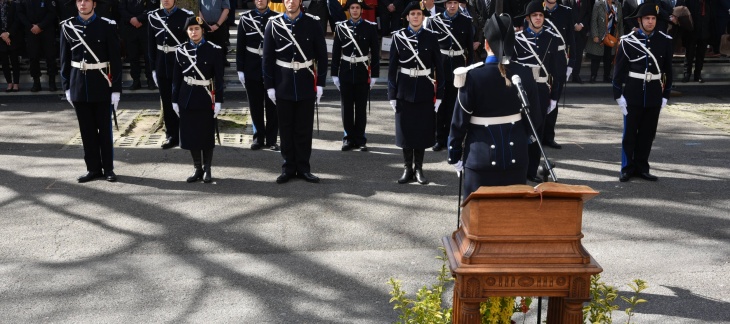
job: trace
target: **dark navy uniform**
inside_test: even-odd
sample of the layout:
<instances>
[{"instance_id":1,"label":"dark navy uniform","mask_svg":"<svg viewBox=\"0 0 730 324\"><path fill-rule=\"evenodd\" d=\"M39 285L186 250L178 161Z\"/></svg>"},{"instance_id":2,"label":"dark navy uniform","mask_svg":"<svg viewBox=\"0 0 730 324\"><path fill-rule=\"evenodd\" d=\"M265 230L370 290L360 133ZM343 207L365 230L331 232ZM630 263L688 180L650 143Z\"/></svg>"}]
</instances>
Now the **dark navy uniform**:
<instances>
[{"instance_id":1,"label":"dark navy uniform","mask_svg":"<svg viewBox=\"0 0 730 324\"><path fill-rule=\"evenodd\" d=\"M624 115L624 128L622 144L622 165L621 172L629 175L649 173L649 165L648 160L655 135L663 99L669 99L672 83L672 62L673 50L671 37L658 30L647 36L640 30L622 37L617 50L613 80L614 98L624 97L626 101L628 114ZM653 55L647 54L647 50Z\"/></svg>"},{"instance_id":2,"label":"dark navy uniform","mask_svg":"<svg viewBox=\"0 0 730 324\"><path fill-rule=\"evenodd\" d=\"M17 6L17 18L21 23L23 32L25 36L25 41L27 54L30 61L30 74L34 81L34 87L30 90L40 91L40 82L39 80L41 75L40 64L41 52L45 57L49 79L49 90L56 91L55 78L58 72L58 68L56 64L56 54L58 50L55 45L56 25L57 19L56 4L55 0L20 0ZM42 31L36 35L31 32L32 25L37 25Z\"/></svg>"},{"instance_id":3,"label":"dark navy uniform","mask_svg":"<svg viewBox=\"0 0 730 324\"><path fill-rule=\"evenodd\" d=\"M264 85L266 89L274 89L278 115L282 156L284 160L281 173L288 179L297 173L302 176L310 175L310 162L315 100L317 93L316 87L324 87L327 73L327 51L324 33L318 23L318 17L301 12L293 21L285 13L270 18L264 33L263 61Z\"/></svg>"},{"instance_id":4,"label":"dark navy uniform","mask_svg":"<svg viewBox=\"0 0 730 324\"><path fill-rule=\"evenodd\" d=\"M371 78L379 77L380 48L378 31L375 23L361 18L356 24L349 20L337 23L335 33L332 52L331 75L340 79L342 119L344 129L343 148L358 147L364 147L367 141L365 134L367 119L366 107L369 96Z\"/></svg>"},{"instance_id":5,"label":"dark navy uniform","mask_svg":"<svg viewBox=\"0 0 730 324\"><path fill-rule=\"evenodd\" d=\"M120 44L115 21L94 15L87 21L82 21L80 17L70 18L61 22L60 44L62 88L69 91L69 100L73 103L78 119L84 150L84 159L89 172L101 174L102 170L109 175L113 169L112 117L111 93L121 93L121 67Z\"/></svg>"},{"instance_id":6,"label":"dark navy uniform","mask_svg":"<svg viewBox=\"0 0 730 324\"><path fill-rule=\"evenodd\" d=\"M149 60L153 65L153 71L156 77L156 81L161 98L167 139L166 143L170 143L173 146L179 144L179 119L173 110L171 97L172 93L172 86L173 68L175 61L175 47L188 39L186 31L184 27L187 19L194 16L190 10L174 7L169 13L163 8L158 9L148 13L148 50Z\"/></svg>"},{"instance_id":7,"label":"dark navy uniform","mask_svg":"<svg viewBox=\"0 0 730 324\"><path fill-rule=\"evenodd\" d=\"M545 24L554 30L558 30L561 43L558 47L558 52L557 56L561 56L565 58L567 63L566 67L574 68L575 62L575 50L574 27L571 8L560 4L556 4L551 11L547 6L545 7L546 15ZM557 148L561 148L555 141L555 128L557 120L559 107L556 106L545 118L543 138L544 136L544 144ZM559 81L563 86L567 80L567 70L557 71L557 76L561 77Z\"/></svg>"},{"instance_id":8,"label":"dark navy uniform","mask_svg":"<svg viewBox=\"0 0 730 324\"><path fill-rule=\"evenodd\" d=\"M516 85L507 86L505 79L500 73L496 56L488 56L486 64L477 63L467 72L465 85L459 89L459 98L454 111L448 143L449 163L454 164L461 160L464 167L464 198L481 186L501 186L517 184L525 184L528 164L528 138L532 133L528 121L522 121L521 106ZM509 80L515 74L519 75L530 102L538 102L537 86L533 79L531 69L517 64L507 64L506 75ZM540 109L530 109L532 122L539 123L542 118Z\"/></svg>"},{"instance_id":9,"label":"dark navy uniform","mask_svg":"<svg viewBox=\"0 0 730 324\"><path fill-rule=\"evenodd\" d=\"M267 8L263 14L256 9L243 12L239 18L236 62L237 72L244 73L246 91L248 98L253 128L253 143L259 146L264 145L271 147L276 145L278 132L278 123L276 105L267 97L263 79L262 69L263 41L263 33L270 17L277 15L278 13Z\"/></svg>"},{"instance_id":10,"label":"dark navy uniform","mask_svg":"<svg viewBox=\"0 0 730 324\"><path fill-rule=\"evenodd\" d=\"M473 36L474 34L471 19L457 12L454 17L449 17L447 12L445 11L437 16L430 17L423 22L425 27L438 33L438 38L442 61L443 68L445 75L445 88L443 97L443 101L437 113L435 131L436 140L434 150L439 150L446 145L447 140L455 103L457 91L453 84L454 76L454 69L467 66L473 59Z\"/></svg>"},{"instance_id":11,"label":"dark navy uniform","mask_svg":"<svg viewBox=\"0 0 730 324\"><path fill-rule=\"evenodd\" d=\"M145 68L145 74L147 78L148 85L152 85L151 65L148 59L147 50L148 42L147 38L148 12L152 11L159 7L159 0L119 0L120 28L120 34L125 43L127 60L130 64L130 74L133 80L139 82L141 70L139 60L140 56L144 56ZM131 18L136 18L138 22L143 25L138 28L130 23Z\"/></svg>"}]
</instances>

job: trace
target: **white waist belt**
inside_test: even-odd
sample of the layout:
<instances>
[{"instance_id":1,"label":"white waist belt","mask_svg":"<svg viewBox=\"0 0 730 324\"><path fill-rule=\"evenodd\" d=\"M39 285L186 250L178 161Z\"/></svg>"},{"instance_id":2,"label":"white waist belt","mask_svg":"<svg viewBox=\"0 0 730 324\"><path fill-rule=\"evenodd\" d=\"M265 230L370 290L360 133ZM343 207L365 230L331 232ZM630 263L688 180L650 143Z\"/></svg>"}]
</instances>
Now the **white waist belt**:
<instances>
[{"instance_id":1,"label":"white waist belt","mask_svg":"<svg viewBox=\"0 0 730 324\"><path fill-rule=\"evenodd\" d=\"M661 80L661 74L659 74L645 73L647 74L634 72L629 72L628 76L634 78L644 80L646 81Z\"/></svg>"},{"instance_id":2,"label":"white waist belt","mask_svg":"<svg viewBox=\"0 0 730 324\"><path fill-rule=\"evenodd\" d=\"M357 63L364 62L368 61L369 58L366 56L358 56L352 57L346 56L342 56L341 59L347 62L352 63Z\"/></svg>"},{"instance_id":3,"label":"white waist belt","mask_svg":"<svg viewBox=\"0 0 730 324\"><path fill-rule=\"evenodd\" d=\"M109 63L107 62L93 63L80 62L72 61L71 64L72 67L77 68L83 71L88 70L99 70L104 69L109 67Z\"/></svg>"},{"instance_id":4,"label":"white waist belt","mask_svg":"<svg viewBox=\"0 0 730 324\"><path fill-rule=\"evenodd\" d=\"M521 113L511 115L496 117L479 117L473 116L469 119L471 124L488 126L491 125L514 123L521 120Z\"/></svg>"},{"instance_id":5,"label":"white waist belt","mask_svg":"<svg viewBox=\"0 0 730 324\"><path fill-rule=\"evenodd\" d=\"M559 51L562 51L566 49L566 46L564 45L559 45L558 48Z\"/></svg>"},{"instance_id":6,"label":"white waist belt","mask_svg":"<svg viewBox=\"0 0 730 324\"><path fill-rule=\"evenodd\" d=\"M409 76L414 77L422 76L426 76L430 75L431 71L431 69L419 70L421 69L414 68L410 69L406 68L400 68L400 72Z\"/></svg>"},{"instance_id":7,"label":"white waist belt","mask_svg":"<svg viewBox=\"0 0 730 324\"><path fill-rule=\"evenodd\" d=\"M246 50L254 54L261 56L263 55L263 49L261 48L255 48L246 46Z\"/></svg>"},{"instance_id":8,"label":"white waist belt","mask_svg":"<svg viewBox=\"0 0 730 324\"><path fill-rule=\"evenodd\" d=\"M169 53L177 51L175 46L161 45L157 45L157 49L164 52L165 53Z\"/></svg>"},{"instance_id":9,"label":"white waist belt","mask_svg":"<svg viewBox=\"0 0 730 324\"><path fill-rule=\"evenodd\" d=\"M447 55L451 57L460 56L464 54L464 50L448 50L440 49L440 52L445 55Z\"/></svg>"},{"instance_id":10,"label":"white waist belt","mask_svg":"<svg viewBox=\"0 0 730 324\"><path fill-rule=\"evenodd\" d=\"M313 65L313 60L311 60L304 62L286 62L276 59L276 64L282 67L291 69L296 71L297 70L307 68Z\"/></svg>"},{"instance_id":11,"label":"white waist belt","mask_svg":"<svg viewBox=\"0 0 730 324\"><path fill-rule=\"evenodd\" d=\"M210 80L200 80L196 79L193 77L186 76L185 78L184 76L184 80L187 84L192 85L204 86L208 86L212 83L211 82Z\"/></svg>"},{"instance_id":12,"label":"white waist belt","mask_svg":"<svg viewBox=\"0 0 730 324\"><path fill-rule=\"evenodd\" d=\"M534 80L538 83L548 83L549 78L547 77L538 77Z\"/></svg>"}]
</instances>

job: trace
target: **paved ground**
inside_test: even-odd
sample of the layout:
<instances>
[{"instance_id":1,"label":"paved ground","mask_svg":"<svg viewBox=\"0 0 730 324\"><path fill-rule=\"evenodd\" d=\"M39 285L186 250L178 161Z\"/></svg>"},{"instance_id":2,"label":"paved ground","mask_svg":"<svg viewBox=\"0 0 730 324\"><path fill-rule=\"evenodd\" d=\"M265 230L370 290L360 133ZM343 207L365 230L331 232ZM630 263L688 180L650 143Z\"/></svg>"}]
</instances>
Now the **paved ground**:
<instances>
[{"instance_id":1,"label":"paved ground","mask_svg":"<svg viewBox=\"0 0 730 324\"><path fill-rule=\"evenodd\" d=\"M78 133L75 115L69 105L52 96L2 97L0 112L0 323L49 323L225 322L246 323L388 323L398 319L389 301L387 279L400 278L409 292L434 282L440 238L455 230L458 178L445 161L445 153L427 152L424 169L431 185L398 185L395 181L402 172L400 150L394 146L393 116L380 87L375 93L368 128L370 152L339 152L341 131L337 94L329 89L320 108L320 132L315 134L312 171L323 179L319 185L297 180L281 186L274 183L282 159L277 152L248 150L248 143L216 147L213 168L214 184L184 183L191 170L188 151L138 147L116 148L115 155L119 183L95 182L78 185L74 179L84 171L81 147L65 145ZM661 180L655 183L638 180L619 184L620 113L605 86L568 87L568 106L560 112L558 139L565 148L546 152L560 164L556 172L563 183L588 185L602 193L585 205L583 244L604 268L603 279L627 292L625 284L638 277L649 282L648 303L637 309L637 323L730 323L730 200L728 195L730 135L690 120L678 110L728 102L727 84L691 86L663 113L651 158L653 171ZM120 108L131 112L156 108L154 96L124 94ZM225 107L244 106L242 92L229 92ZM626 317L616 311L614 318L618 323Z\"/></svg>"}]
</instances>

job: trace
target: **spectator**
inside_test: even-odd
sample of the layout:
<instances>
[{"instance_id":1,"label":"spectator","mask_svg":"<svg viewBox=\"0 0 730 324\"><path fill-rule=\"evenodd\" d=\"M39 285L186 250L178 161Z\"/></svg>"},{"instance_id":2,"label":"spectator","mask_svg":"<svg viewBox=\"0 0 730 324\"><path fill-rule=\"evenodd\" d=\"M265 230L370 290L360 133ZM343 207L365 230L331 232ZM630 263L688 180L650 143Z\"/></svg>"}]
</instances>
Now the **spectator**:
<instances>
[{"instance_id":1,"label":"spectator","mask_svg":"<svg viewBox=\"0 0 730 324\"><path fill-rule=\"evenodd\" d=\"M436 6L434 0L422 0L421 2L421 6L427 11L428 11L431 17L434 17L441 13L442 13L446 10L441 6Z\"/></svg>"},{"instance_id":2,"label":"spectator","mask_svg":"<svg viewBox=\"0 0 730 324\"><path fill-rule=\"evenodd\" d=\"M691 14L693 22L693 30L682 29L682 41L686 51L683 67L683 75L682 82L688 82L693 72L693 63L694 65L694 81L702 83L703 81L701 75L708 43L710 39L713 16L713 2L710 0L682 0L676 5L686 5Z\"/></svg>"},{"instance_id":3,"label":"spectator","mask_svg":"<svg viewBox=\"0 0 730 324\"><path fill-rule=\"evenodd\" d=\"M719 53L720 46L721 40L722 35L729 33L728 28L728 24L730 21L730 0L718 0L715 7L716 11L715 24L715 32L712 37L711 44L715 52L715 53Z\"/></svg>"},{"instance_id":4,"label":"spectator","mask_svg":"<svg viewBox=\"0 0 730 324\"><path fill-rule=\"evenodd\" d=\"M392 32L399 30L402 26L401 14L405 5L405 0L378 0L378 15L380 19L380 28L382 36L390 36Z\"/></svg>"},{"instance_id":5,"label":"spectator","mask_svg":"<svg viewBox=\"0 0 730 324\"><path fill-rule=\"evenodd\" d=\"M604 66L603 82L611 83L611 68L612 60L615 54L615 47L610 47L603 44L603 40L607 34L620 35L620 31L623 30L623 19L622 8L612 0L597 0L593 8L590 28L590 41L588 41L585 50L587 55L591 60L591 68L590 83L595 83L597 78L598 69L602 59Z\"/></svg>"},{"instance_id":6,"label":"spectator","mask_svg":"<svg viewBox=\"0 0 730 324\"><path fill-rule=\"evenodd\" d=\"M36 92L42 90L40 82L41 71L40 68L40 58L42 53L45 54L47 69L49 91L57 91L55 80L58 70L55 59L55 55L58 51L56 44L56 37L55 28L57 21L55 1L33 0L21 0L18 4L17 17L20 21L26 37L26 49L28 57L30 61L30 74L34 81L30 92Z\"/></svg>"},{"instance_id":7,"label":"spectator","mask_svg":"<svg viewBox=\"0 0 730 324\"><path fill-rule=\"evenodd\" d=\"M229 67L230 63L225 59L225 55L228 53L229 39L229 28L227 28L227 22L228 14L231 8L229 0L199 0L199 16L202 17L209 29L206 33L206 40L222 47L224 66Z\"/></svg>"},{"instance_id":8,"label":"spectator","mask_svg":"<svg viewBox=\"0 0 730 324\"><path fill-rule=\"evenodd\" d=\"M15 19L15 3L11 0L0 0L0 62L8 86L5 92L17 92L18 90L20 73L18 55L18 36L20 35L18 31L18 20Z\"/></svg>"},{"instance_id":9,"label":"spectator","mask_svg":"<svg viewBox=\"0 0 730 324\"><path fill-rule=\"evenodd\" d=\"M575 49L574 54L575 59L572 76L573 82L582 84L583 82L580 76L584 50L588 40L588 34L591 23L591 17L594 4L594 0L564 0L563 4L572 8L572 11L574 27Z\"/></svg>"},{"instance_id":10,"label":"spectator","mask_svg":"<svg viewBox=\"0 0 730 324\"><path fill-rule=\"evenodd\" d=\"M148 59L147 50L147 27L148 23L147 14L160 6L158 0L122 0L119 2L120 24L121 26L120 33L126 48L126 58L130 65L130 74L133 80L130 90L136 90L141 88L140 79L141 70L140 65L140 56L144 56L145 72L148 89L153 90L156 88L152 79L151 65Z\"/></svg>"}]
</instances>

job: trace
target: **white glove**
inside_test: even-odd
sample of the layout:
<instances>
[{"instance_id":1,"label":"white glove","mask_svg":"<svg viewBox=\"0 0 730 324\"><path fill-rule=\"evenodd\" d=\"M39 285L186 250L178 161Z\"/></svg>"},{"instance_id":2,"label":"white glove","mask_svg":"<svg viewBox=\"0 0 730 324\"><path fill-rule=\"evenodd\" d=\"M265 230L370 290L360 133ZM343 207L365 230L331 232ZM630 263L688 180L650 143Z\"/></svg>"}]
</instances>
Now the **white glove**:
<instances>
[{"instance_id":1,"label":"white glove","mask_svg":"<svg viewBox=\"0 0 730 324\"><path fill-rule=\"evenodd\" d=\"M319 103L323 93L323 87L319 86L317 86L316 89L316 101L318 105Z\"/></svg>"},{"instance_id":2,"label":"white glove","mask_svg":"<svg viewBox=\"0 0 730 324\"><path fill-rule=\"evenodd\" d=\"M438 112L439 107L441 104L442 100L440 99L436 99L436 100L434 104L434 111L437 112Z\"/></svg>"},{"instance_id":3,"label":"white glove","mask_svg":"<svg viewBox=\"0 0 730 324\"><path fill-rule=\"evenodd\" d=\"M567 81L570 77L572 73L573 69L572 67L567 67L566 78Z\"/></svg>"},{"instance_id":4,"label":"white glove","mask_svg":"<svg viewBox=\"0 0 730 324\"><path fill-rule=\"evenodd\" d=\"M177 115L178 117L180 116L179 109L179 105L176 103L172 103L172 107L174 111Z\"/></svg>"},{"instance_id":5,"label":"white glove","mask_svg":"<svg viewBox=\"0 0 730 324\"><path fill-rule=\"evenodd\" d=\"M267 89L267 94L270 100L275 104L276 104L276 100L275 89L273 88L269 88L271 89Z\"/></svg>"},{"instance_id":6,"label":"white glove","mask_svg":"<svg viewBox=\"0 0 730 324\"><path fill-rule=\"evenodd\" d=\"M392 108L395 113L396 111L396 105L397 101L395 100L391 100L389 101Z\"/></svg>"},{"instance_id":7,"label":"white glove","mask_svg":"<svg viewBox=\"0 0 730 324\"><path fill-rule=\"evenodd\" d=\"M118 106L120 99L120 92L112 92L111 97L111 102L113 105L114 111L117 111Z\"/></svg>"},{"instance_id":8,"label":"white glove","mask_svg":"<svg viewBox=\"0 0 730 324\"><path fill-rule=\"evenodd\" d=\"M460 175L463 170L463 164L462 160L459 160L457 163L452 165L454 168L457 174L457 176L461 176Z\"/></svg>"},{"instance_id":9,"label":"white glove","mask_svg":"<svg viewBox=\"0 0 730 324\"><path fill-rule=\"evenodd\" d=\"M239 72L241 71L237 72L239 81L240 81L244 88L245 88L245 81L244 72Z\"/></svg>"},{"instance_id":10,"label":"white glove","mask_svg":"<svg viewBox=\"0 0 730 324\"><path fill-rule=\"evenodd\" d=\"M152 77L155 84L159 89L158 81L157 80L156 71L152 71Z\"/></svg>"},{"instance_id":11,"label":"white glove","mask_svg":"<svg viewBox=\"0 0 730 324\"><path fill-rule=\"evenodd\" d=\"M549 115L555 108L556 110L557 105L557 101L555 100L550 100L550 104L549 108L547 112Z\"/></svg>"},{"instance_id":12,"label":"white glove","mask_svg":"<svg viewBox=\"0 0 730 324\"><path fill-rule=\"evenodd\" d=\"M370 89L372 89L377 80L377 78L371 78L370 83Z\"/></svg>"},{"instance_id":13,"label":"white glove","mask_svg":"<svg viewBox=\"0 0 730 324\"><path fill-rule=\"evenodd\" d=\"M218 115L221 109L221 104L220 102L216 102L214 106L214 116L212 117L216 118Z\"/></svg>"},{"instance_id":14,"label":"white glove","mask_svg":"<svg viewBox=\"0 0 730 324\"><path fill-rule=\"evenodd\" d=\"M667 104L667 100L668 101L666 98L662 98L662 100L661 109L665 108Z\"/></svg>"},{"instance_id":15,"label":"white glove","mask_svg":"<svg viewBox=\"0 0 730 324\"><path fill-rule=\"evenodd\" d=\"M338 90L339 92L340 88L340 82L339 77L335 76L332 76L332 79L334 84Z\"/></svg>"},{"instance_id":16,"label":"white glove","mask_svg":"<svg viewBox=\"0 0 730 324\"><path fill-rule=\"evenodd\" d=\"M626 100L623 95L620 98L616 99L616 101L621 108L623 114L625 117L628 113L627 108L627 104Z\"/></svg>"},{"instance_id":17,"label":"white glove","mask_svg":"<svg viewBox=\"0 0 730 324\"><path fill-rule=\"evenodd\" d=\"M70 94L70 90L67 90L65 91L66 99L72 106L73 107L75 108L75 105L74 107L72 100L71 102Z\"/></svg>"}]
</instances>

